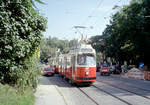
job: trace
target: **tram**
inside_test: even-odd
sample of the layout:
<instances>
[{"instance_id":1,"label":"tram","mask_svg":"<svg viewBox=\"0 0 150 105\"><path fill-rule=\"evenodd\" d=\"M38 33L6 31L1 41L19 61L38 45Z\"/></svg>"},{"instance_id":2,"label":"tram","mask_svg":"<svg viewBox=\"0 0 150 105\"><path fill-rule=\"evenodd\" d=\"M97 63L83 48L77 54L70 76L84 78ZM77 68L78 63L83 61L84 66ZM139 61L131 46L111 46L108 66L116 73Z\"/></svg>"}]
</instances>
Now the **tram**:
<instances>
[{"instance_id":1,"label":"tram","mask_svg":"<svg viewBox=\"0 0 150 105\"><path fill-rule=\"evenodd\" d=\"M69 80L70 83L82 84L85 85L83 84L89 85L93 83L95 80L96 82L96 53L94 49L93 49L91 45L87 44L81 44L76 47L72 48L69 52L69 53L63 55L62 54L60 58L61 58L60 62L61 61L60 65L61 64L59 68L59 74Z\"/></svg>"}]
</instances>

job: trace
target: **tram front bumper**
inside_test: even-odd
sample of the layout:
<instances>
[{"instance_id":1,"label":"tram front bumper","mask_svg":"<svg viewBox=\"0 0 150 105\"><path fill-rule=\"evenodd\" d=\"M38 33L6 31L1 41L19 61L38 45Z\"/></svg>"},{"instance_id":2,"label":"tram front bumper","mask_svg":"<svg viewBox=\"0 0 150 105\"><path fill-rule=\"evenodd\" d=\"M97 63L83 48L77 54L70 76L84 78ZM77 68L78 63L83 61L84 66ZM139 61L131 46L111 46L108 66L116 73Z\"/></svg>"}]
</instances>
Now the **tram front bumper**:
<instances>
[{"instance_id":1,"label":"tram front bumper","mask_svg":"<svg viewBox=\"0 0 150 105\"><path fill-rule=\"evenodd\" d=\"M92 82L96 81L96 77L76 77L76 81L79 82Z\"/></svg>"}]
</instances>

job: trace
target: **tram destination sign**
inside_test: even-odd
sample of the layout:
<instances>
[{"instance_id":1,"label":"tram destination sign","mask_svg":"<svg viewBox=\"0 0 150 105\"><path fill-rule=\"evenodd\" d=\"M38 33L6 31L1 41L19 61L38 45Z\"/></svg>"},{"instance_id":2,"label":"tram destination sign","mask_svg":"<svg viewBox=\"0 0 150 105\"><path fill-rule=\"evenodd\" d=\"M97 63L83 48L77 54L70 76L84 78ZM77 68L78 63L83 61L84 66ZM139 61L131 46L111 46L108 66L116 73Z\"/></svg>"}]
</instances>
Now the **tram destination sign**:
<instances>
[{"instance_id":1,"label":"tram destination sign","mask_svg":"<svg viewBox=\"0 0 150 105\"><path fill-rule=\"evenodd\" d=\"M94 50L90 49L85 48L87 49L84 48L79 50L84 53L87 52L92 52Z\"/></svg>"}]
</instances>

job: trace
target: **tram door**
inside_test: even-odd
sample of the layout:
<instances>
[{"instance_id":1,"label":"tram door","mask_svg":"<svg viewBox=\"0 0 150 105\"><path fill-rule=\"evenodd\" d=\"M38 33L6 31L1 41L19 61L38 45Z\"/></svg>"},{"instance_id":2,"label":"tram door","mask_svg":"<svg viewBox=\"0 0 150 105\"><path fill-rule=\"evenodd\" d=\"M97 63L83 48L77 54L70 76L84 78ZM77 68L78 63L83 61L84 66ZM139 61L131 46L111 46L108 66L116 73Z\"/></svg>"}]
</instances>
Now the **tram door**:
<instances>
[{"instance_id":1,"label":"tram door","mask_svg":"<svg viewBox=\"0 0 150 105\"><path fill-rule=\"evenodd\" d=\"M75 79L75 74L76 62L76 57L74 56L71 57L72 67L72 78Z\"/></svg>"}]
</instances>

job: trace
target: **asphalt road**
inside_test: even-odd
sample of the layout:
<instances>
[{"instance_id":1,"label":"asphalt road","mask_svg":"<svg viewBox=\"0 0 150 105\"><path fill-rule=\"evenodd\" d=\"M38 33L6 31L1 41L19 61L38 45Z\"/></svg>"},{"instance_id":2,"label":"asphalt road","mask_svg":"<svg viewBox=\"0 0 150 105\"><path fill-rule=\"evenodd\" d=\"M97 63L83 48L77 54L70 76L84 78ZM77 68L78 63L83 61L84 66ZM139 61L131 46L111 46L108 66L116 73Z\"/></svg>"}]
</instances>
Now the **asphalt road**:
<instances>
[{"instance_id":1,"label":"asphalt road","mask_svg":"<svg viewBox=\"0 0 150 105\"><path fill-rule=\"evenodd\" d=\"M150 81L138 80L123 78L118 75L104 76L100 76L98 72L97 75L97 80L94 84L89 87L81 87L73 86L66 81L66 80L62 78L57 75L50 77L41 77L41 81L35 94L36 99L35 101L35 105L150 105Z\"/></svg>"}]
</instances>

